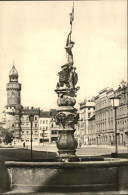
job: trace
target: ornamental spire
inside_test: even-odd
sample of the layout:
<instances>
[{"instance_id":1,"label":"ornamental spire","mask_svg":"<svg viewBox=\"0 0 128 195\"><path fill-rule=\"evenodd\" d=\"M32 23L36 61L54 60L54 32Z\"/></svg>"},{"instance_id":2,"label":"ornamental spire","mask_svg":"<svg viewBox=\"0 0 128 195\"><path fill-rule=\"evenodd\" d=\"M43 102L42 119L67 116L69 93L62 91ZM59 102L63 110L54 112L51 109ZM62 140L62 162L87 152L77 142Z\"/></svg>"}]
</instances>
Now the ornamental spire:
<instances>
[{"instance_id":1,"label":"ornamental spire","mask_svg":"<svg viewBox=\"0 0 128 195\"><path fill-rule=\"evenodd\" d=\"M15 76L13 75L18 76L18 73L14 65L14 61L13 60L13 64L12 68L9 73L9 76Z\"/></svg>"}]
</instances>

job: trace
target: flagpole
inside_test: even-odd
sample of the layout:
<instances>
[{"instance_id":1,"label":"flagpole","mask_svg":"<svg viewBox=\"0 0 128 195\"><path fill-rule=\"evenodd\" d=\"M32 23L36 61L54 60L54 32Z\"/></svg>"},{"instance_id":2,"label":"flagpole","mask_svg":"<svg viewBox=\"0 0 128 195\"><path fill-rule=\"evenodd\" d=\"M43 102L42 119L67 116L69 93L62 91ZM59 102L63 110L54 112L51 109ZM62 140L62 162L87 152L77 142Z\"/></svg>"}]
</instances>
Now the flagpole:
<instances>
[{"instance_id":1,"label":"flagpole","mask_svg":"<svg viewBox=\"0 0 128 195\"><path fill-rule=\"evenodd\" d=\"M69 32L71 32L70 37L71 40L72 28L72 21L73 23L74 17L74 1L73 3L72 12L70 17L73 17L73 18L70 18L71 22L70 20L71 27L71 31ZM73 19L73 20L72 20L72 19Z\"/></svg>"}]
</instances>

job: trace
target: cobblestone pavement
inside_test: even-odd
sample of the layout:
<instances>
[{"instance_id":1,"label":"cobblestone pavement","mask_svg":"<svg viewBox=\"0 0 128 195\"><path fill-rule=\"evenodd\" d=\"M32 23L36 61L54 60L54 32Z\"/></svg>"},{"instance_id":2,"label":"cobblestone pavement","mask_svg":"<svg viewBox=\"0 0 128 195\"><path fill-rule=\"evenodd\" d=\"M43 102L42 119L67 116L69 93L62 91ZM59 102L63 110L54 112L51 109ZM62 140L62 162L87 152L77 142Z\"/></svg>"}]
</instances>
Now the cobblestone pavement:
<instances>
[{"instance_id":1,"label":"cobblestone pavement","mask_svg":"<svg viewBox=\"0 0 128 195\"><path fill-rule=\"evenodd\" d=\"M102 145L82 145L82 146L77 148L76 153L78 155L88 155L86 156L95 155L97 156L102 155L110 155L110 154L115 152L115 148L114 146ZM57 152L58 150L55 143L53 144L46 143L43 145L44 144L40 145L33 145L33 151L38 151L53 152ZM126 154L126 155L128 159L128 145L127 147L122 146L118 146L118 153L121 154ZM12 146L15 148L12 149L22 148L24 147L22 146L14 146L16 147ZM28 149L30 149L30 145L25 147L26 151ZM7 148L11 150L12 148ZM6 148L5 149L6 151Z\"/></svg>"},{"instance_id":2,"label":"cobblestone pavement","mask_svg":"<svg viewBox=\"0 0 128 195\"><path fill-rule=\"evenodd\" d=\"M85 146L79 147L78 146L77 150L76 154L79 155L107 155L112 153L115 152L115 148L114 146L110 146L100 145L99 146L95 145L88 146L84 145ZM33 150L40 151L56 152L57 152L58 149L57 149L55 144L45 144L47 145L33 146ZM128 147L119 146L118 149L118 153L123 153L128 154ZM30 149L30 145L28 148Z\"/></svg>"}]
</instances>

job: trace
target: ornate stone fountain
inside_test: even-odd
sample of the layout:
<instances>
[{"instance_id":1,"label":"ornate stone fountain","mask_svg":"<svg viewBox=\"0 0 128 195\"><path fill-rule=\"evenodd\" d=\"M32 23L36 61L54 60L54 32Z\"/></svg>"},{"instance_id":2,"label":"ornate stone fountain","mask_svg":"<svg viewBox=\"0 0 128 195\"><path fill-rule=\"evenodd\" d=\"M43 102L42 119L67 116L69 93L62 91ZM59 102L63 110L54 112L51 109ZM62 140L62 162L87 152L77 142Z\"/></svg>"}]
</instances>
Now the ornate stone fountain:
<instances>
[{"instance_id":1,"label":"ornate stone fountain","mask_svg":"<svg viewBox=\"0 0 128 195\"><path fill-rule=\"evenodd\" d=\"M72 66L74 65L72 49L75 43L71 40L72 30L72 24L74 17L74 7L70 16L70 20L71 30L69 34L68 35L65 48L66 52L67 60L66 64L65 64L61 66L61 70L58 74L59 78L59 82L57 84L55 92L58 94L58 98L57 102L58 106L56 120L56 124L60 126L60 132L59 130L60 135L59 139L57 142L58 154L59 152L58 158L61 160L65 161L78 159L76 155L75 154L77 146L77 142L75 138L74 137L75 128L75 124L77 124L79 116L77 112L77 109L74 107L76 103L75 96L76 98L76 93L80 87L76 87L76 86L78 79L78 75L76 72L76 67Z\"/></svg>"}]
</instances>

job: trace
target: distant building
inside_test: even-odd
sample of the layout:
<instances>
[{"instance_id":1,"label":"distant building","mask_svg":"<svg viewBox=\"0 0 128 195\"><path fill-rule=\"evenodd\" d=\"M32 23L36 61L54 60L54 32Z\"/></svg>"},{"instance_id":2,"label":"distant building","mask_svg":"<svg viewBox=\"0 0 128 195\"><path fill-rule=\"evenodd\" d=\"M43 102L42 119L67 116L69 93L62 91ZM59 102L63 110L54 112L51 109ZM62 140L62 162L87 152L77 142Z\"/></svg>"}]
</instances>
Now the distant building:
<instances>
[{"instance_id":1,"label":"distant building","mask_svg":"<svg viewBox=\"0 0 128 195\"><path fill-rule=\"evenodd\" d=\"M56 125L55 120L56 119L52 118L50 124L50 130L51 134L50 139L51 137L51 142L54 142L58 140L59 134L59 127L60 126Z\"/></svg>"},{"instance_id":2,"label":"distant building","mask_svg":"<svg viewBox=\"0 0 128 195\"><path fill-rule=\"evenodd\" d=\"M91 145L96 145L97 143L96 134L96 130L95 117L95 113L93 116L88 119L88 144Z\"/></svg>"},{"instance_id":3,"label":"distant building","mask_svg":"<svg viewBox=\"0 0 128 195\"><path fill-rule=\"evenodd\" d=\"M33 124L32 129L32 140L35 145L39 143L39 138L38 129L39 123L40 109L38 108L31 108L31 109L28 107L24 107L26 108L21 109L20 121L21 135L21 141L23 142L27 142L28 144L29 145L31 141L31 125L29 120L29 116L31 113L32 112L34 116ZM17 115L14 116L16 117L15 124L15 130L16 128L17 123L18 125L17 120Z\"/></svg>"},{"instance_id":4,"label":"distant building","mask_svg":"<svg viewBox=\"0 0 128 195\"><path fill-rule=\"evenodd\" d=\"M50 122L51 120L50 111L42 111L40 112L39 125L39 143L50 142Z\"/></svg>"},{"instance_id":5,"label":"distant building","mask_svg":"<svg viewBox=\"0 0 128 195\"><path fill-rule=\"evenodd\" d=\"M24 142L28 145L30 144L31 140L31 125L29 119L29 115L32 114L34 115L34 119L32 129L32 140L33 144L39 144L45 142L51 142L57 140L58 136L58 128L53 121L55 117L56 111L55 109L51 109L50 111L44 111L39 109L41 108L37 108L31 107L32 108L27 107L23 107L21 104L21 99L20 95L21 89L21 85L18 81L18 73L14 65L13 66L9 74L9 82L6 87L7 91L7 104L5 108L4 116L5 122L5 129L7 129L11 132L13 133L13 138L14 136L13 143L16 144L23 144Z\"/></svg>"},{"instance_id":6,"label":"distant building","mask_svg":"<svg viewBox=\"0 0 128 195\"><path fill-rule=\"evenodd\" d=\"M78 110L79 114L79 119L78 126L76 134L79 137L77 138L79 143L80 142L83 144L88 144L88 119L94 114L95 108L95 104L94 100L84 100L84 101L80 103L79 112Z\"/></svg>"},{"instance_id":7,"label":"distant building","mask_svg":"<svg viewBox=\"0 0 128 195\"><path fill-rule=\"evenodd\" d=\"M118 138L118 142L119 144L124 145L128 144L128 87L126 83L127 82L122 81L119 86L117 90L115 92L117 96L120 96L120 102L119 106L117 110L117 128Z\"/></svg>"},{"instance_id":8,"label":"distant building","mask_svg":"<svg viewBox=\"0 0 128 195\"><path fill-rule=\"evenodd\" d=\"M95 97L95 117L96 127L96 131L97 137L96 135L97 143L98 144L102 144L113 145L115 142L115 121L113 109L111 105L111 102L109 98L114 94L121 97L119 106L117 110L117 130L118 128L117 134L118 140L118 144L124 145L127 143L128 145L128 88L126 84L125 82L125 84L121 84L119 88L116 90L107 88L100 91L98 96Z\"/></svg>"}]
</instances>

